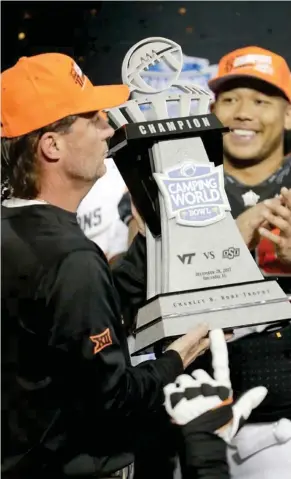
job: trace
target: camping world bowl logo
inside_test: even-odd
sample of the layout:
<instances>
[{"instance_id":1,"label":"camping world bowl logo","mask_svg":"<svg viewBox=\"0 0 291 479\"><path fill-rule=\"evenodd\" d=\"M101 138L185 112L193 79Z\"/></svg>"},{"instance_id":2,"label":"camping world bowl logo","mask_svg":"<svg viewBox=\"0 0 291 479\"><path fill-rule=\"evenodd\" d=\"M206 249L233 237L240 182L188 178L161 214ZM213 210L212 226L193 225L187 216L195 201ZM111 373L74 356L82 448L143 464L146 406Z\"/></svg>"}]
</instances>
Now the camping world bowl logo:
<instances>
[{"instance_id":1,"label":"camping world bowl logo","mask_svg":"<svg viewBox=\"0 0 291 479\"><path fill-rule=\"evenodd\" d=\"M224 188L223 166L215 167L212 163L204 164L196 164L192 161L187 161L180 165L177 165L166 171L165 174L154 173L154 177L165 200L166 211L169 219L176 217L177 224L192 226L204 226L212 224L225 218L226 212L231 210Z\"/></svg>"}]
</instances>

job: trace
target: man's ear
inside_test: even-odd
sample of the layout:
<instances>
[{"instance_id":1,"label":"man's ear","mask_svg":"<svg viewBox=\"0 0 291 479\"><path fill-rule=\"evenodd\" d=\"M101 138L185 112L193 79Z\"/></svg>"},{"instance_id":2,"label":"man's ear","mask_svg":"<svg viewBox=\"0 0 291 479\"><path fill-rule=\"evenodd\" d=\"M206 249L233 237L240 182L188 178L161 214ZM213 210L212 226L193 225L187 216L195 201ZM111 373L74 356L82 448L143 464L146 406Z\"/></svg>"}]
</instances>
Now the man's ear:
<instances>
[{"instance_id":1,"label":"man's ear","mask_svg":"<svg viewBox=\"0 0 291 479\"><path fill-rule=\"evenodd\" d=\"M60 157L61 147L61 140L60 135L57 134L59 133L50 132L46 132L48 133L43 134L39 141L39 147L41 150L44 157L49 161L54 162L58 161Z\"/></svg>"},{"instance_id":2,"label":"man's ear","mask_svg":"<svg viewBox=\"0 0 291 479\"><path fill-rule=\"evenodd\" d=\"M291 130L291 103L288 103L288 105L286 109L285 114L284 128L287 130Z\"/></svg>"}]
</instances>

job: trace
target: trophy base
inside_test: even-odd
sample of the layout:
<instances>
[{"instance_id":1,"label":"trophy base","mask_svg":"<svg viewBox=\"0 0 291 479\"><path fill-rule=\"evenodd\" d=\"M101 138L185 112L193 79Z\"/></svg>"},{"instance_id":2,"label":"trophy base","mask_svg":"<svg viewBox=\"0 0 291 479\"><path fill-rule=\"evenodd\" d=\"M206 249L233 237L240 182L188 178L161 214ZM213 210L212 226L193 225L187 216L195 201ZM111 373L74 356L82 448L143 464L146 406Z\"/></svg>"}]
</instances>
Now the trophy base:
<instances>
[{"instance_id":1,"label":"trophy base","mask_svg":"<svg viewBox=\"0 0 291 479\"><path fill-rule=\"evenodd\" d=\"M262 280L253 282L209 289L185 291L181 292L161 294L150 300L138 312L134 355L164 339L183 335L200 323L206 321L210 329L222 328L227 330L255 325L266 324L291 318L291 305L287 297L276 281L272 280Z\"/></svg>"}]
</instances>

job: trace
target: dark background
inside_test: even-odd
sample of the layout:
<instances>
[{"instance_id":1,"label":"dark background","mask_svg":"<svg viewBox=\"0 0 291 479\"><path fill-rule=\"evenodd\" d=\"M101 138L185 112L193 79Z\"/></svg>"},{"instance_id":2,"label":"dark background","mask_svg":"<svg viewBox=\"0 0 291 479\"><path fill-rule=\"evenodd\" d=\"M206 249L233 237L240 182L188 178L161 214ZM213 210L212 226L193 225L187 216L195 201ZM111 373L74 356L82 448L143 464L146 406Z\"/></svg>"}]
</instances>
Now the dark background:
<instances>
[{"instance_id":1,"label":"dark background","mask_svg":"<svg viewBox=\"0 0 291 479\"><path fill-rule=\"evenodd\" d=\"M216 63L222 55L231 50L246 45L258 45L275 51L284 56L291 67L291 3L276 1L222 2L194 1L186 2L141 1L137 2L117 1L94 2L78 1L24 2L3 1L1 21L2 39L2 70L14 64L19 57L49 51L63 52L72 56L95 83L109 83L119 82L122 59L129 48L139 40L152 36L163 36L172 39L181 45L185 54L208 58L211 63ZM18 39L19 32L24 32L26 36L22 41Z\"/></svg>"}]
</instances>

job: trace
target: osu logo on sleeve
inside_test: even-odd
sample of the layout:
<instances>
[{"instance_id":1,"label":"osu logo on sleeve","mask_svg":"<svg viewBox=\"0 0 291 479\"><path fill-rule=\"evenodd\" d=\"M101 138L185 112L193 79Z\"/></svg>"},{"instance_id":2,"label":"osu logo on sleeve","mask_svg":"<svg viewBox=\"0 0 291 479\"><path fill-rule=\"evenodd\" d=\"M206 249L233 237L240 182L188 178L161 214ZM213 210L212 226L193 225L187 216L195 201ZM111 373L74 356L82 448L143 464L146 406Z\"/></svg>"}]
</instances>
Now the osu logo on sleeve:
<instances>
[{"instance_id":1,"label":"osu logo on sleeve","mask_svg":"<svg viewBox=\"0 0 291 479\"><path fill-rule=\"evenodd\" d=\"M112 345L112 341L111 334L109 329L108 327L105 331L99 334L94 336L90 336L90 340L95 344L94 349L94 354L96 354L108 346Z\"/></svg>"}]
</instances>

